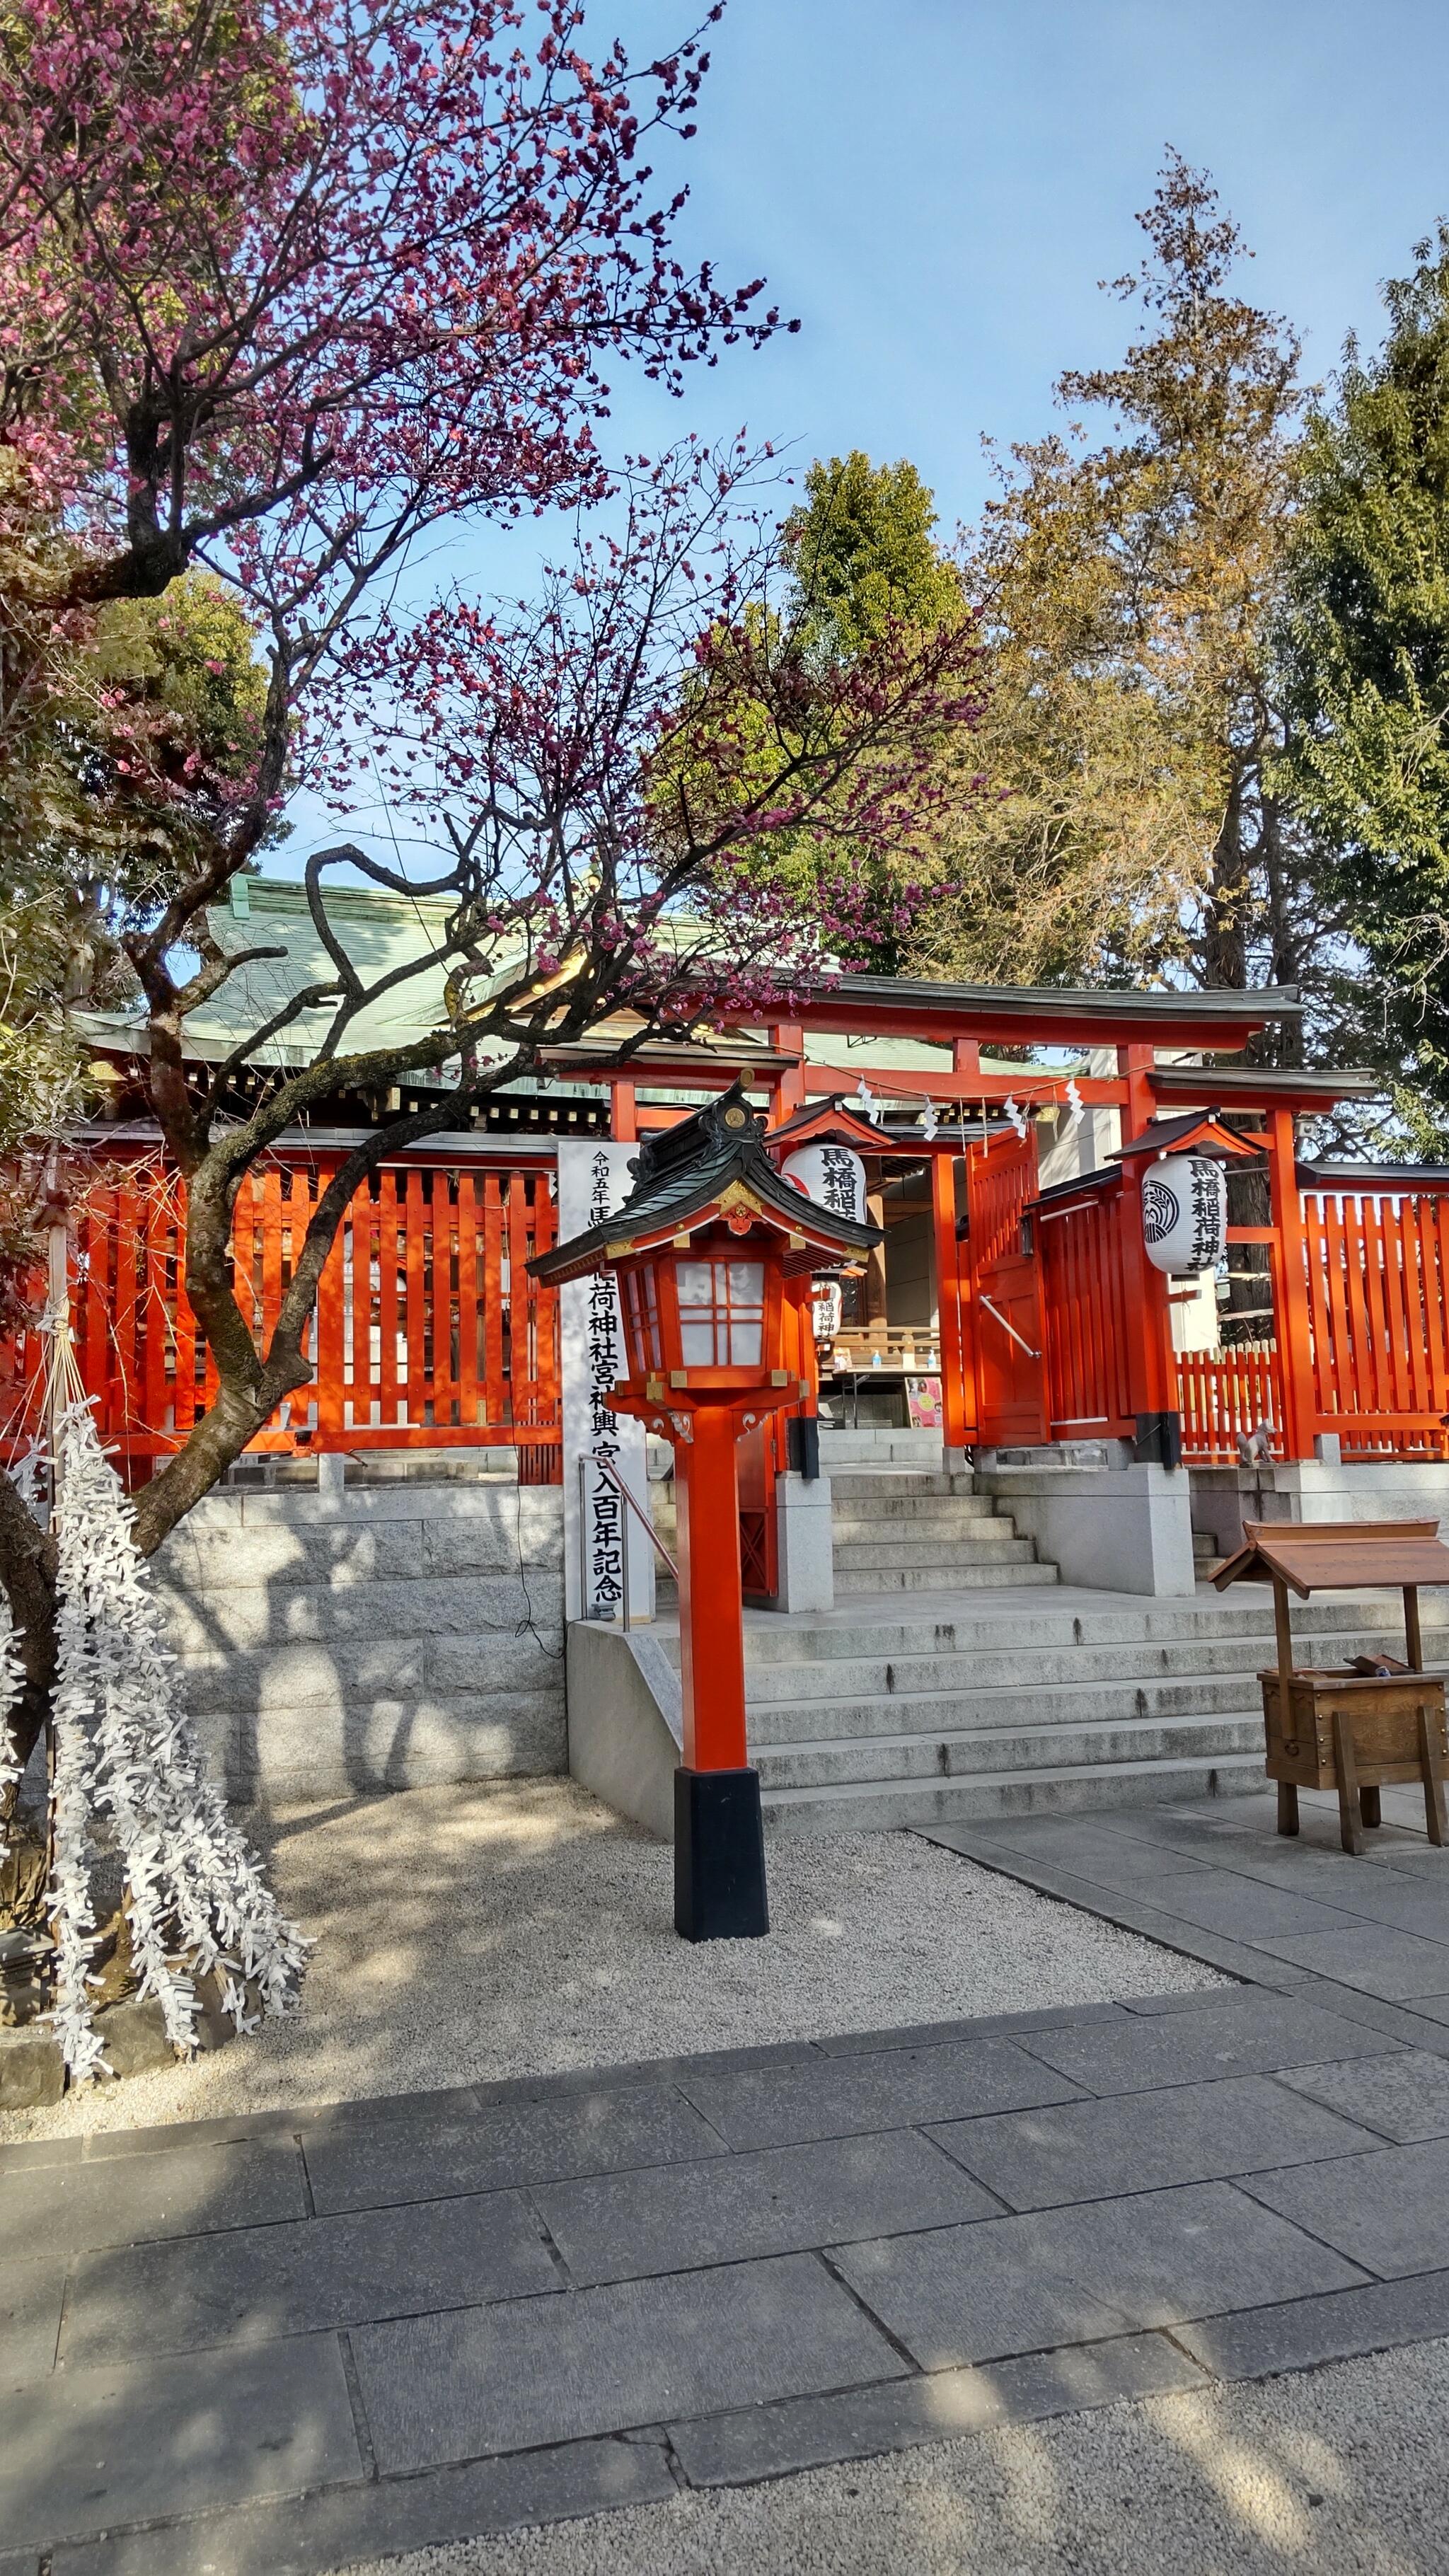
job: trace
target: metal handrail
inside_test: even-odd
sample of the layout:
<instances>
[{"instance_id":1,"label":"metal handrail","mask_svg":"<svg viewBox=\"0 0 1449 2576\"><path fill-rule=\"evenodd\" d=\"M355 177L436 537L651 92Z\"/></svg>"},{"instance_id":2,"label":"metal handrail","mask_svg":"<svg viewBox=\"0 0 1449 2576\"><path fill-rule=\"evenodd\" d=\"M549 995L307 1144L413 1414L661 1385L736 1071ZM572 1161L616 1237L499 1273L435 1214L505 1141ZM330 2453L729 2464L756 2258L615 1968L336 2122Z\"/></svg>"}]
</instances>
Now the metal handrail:
<instances>
[{"instance_id":1,"label":"metal handrail","mask_svg":"<svg viewBox=\"0 0 1449 2576\"><path fill-rule=\"evenodd\" d=\"M1000 1311L990 1298L978 1292L978 1301L1018 1345L1034 1360L1041 1359L1041 1352L1033 1348Z\"/></svg>"},{"instance_id":2,"label":"metal handrail","mask_svg":"<svg viewBox=\"0 0 1449 2576\"><path fill-rule=\"evenodd\" d=\"M580 1514L580 1544L583 1549L587 1509L586 1470L592 1465L605 1475L640 1522L657 1553L678 1585L680 1581L678 1566L655 1530L651 1519L608 1459L596 1454L583 1453L579 1460ZM627 1545L624 1552L624 1577L621 1601L622 1627L627 1634L631 1626L627 1553Z\"/></svg>"}]
</instances>

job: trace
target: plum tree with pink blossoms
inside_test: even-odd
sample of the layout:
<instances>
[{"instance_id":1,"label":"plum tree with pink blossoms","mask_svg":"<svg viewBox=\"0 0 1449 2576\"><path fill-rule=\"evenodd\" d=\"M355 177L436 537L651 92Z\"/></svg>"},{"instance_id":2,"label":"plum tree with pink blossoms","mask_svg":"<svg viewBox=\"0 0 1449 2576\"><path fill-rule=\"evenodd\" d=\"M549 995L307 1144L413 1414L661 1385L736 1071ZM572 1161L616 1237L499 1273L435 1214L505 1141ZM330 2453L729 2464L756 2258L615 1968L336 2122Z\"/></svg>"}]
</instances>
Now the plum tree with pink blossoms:
<instances>
[{"instance_id":1,"label":"plum tree with pink blossoms","mask_svg":"<svg viewBox=\"0 0 1449 2576\"><path fill-rule=\"evenodd\" d=\"M607 1068L659 1033L683 1039L729 1014L787 1006L854 944L883 875L909 910L909 850L930 819L942 728L973 719L977 656L967 621L924 632L893 623L846 666L819 649L813 604L782 578L767 456L697 447L606 472L595 443L608 357L628 354L675 383L686 361L775 320L676 264L638 152L646 131L688 132L705 59L696 45L632 75L617 52L595 71L574 50L575 14L548 10L538 54L524 58L510 10L358 0L243 0L223 13L164 0L21 0L0 33L0 256L10 261L3 436L75 536L80 562L33 615L157 587L197 559L235 585L265 636L271 680L256 769L191 821L193 858L125 933L152 1109L185 1193L185 1290L217 1375L213 1404L135 1502L133 1541L149 1556L315 1367L307 1346L319 1281L349 1199L376 1169L611 1023ZM426 856L415 873L344 841L308 862L305 892L328 972L247 1016L245 966L280 952L238 943L215 909L301 775L350 810L362 770ZM361 1092L385 1100L425 1068L447 1068L450 1084L360 1136L314 1205L267 1337L233 1282L228 1243L237 1195L284 1131ZM575 541L522 608L451 597L412 622L374 605L426 529L466 512L521 512L565 500L577 511ZM9 1740L23 1759L45 1717L55 1666L55 1547L0 1476L0 1566L27 1664ZM443 945L379 977L350 948L326 889L343 864L386 888L448 901ZM392 1046L360 1040L378 1005L443 966L443 999L430 1023ZM187 1018L225 986L237 1041L209 1065L186 1045Z\"/></svg>"},{"instance_id":2,"label":"plum tree with pink blossoms","mask_svg":"<svg viewBox=\"0 0 1449 2576\"><path fill-rule=\"evenodd\" d=\"M681 192L655 183L649 158L688 139L708 58L698 37L635 67L617 44L598 60L582 51L580 11L485 0L12 0L0 17L0 832L26 800L3 792L27 734L66 698L55 678L101 604L159 595L187 568L210 569L239 598L266 652L269 682L254 755L227 778L169 782L183 860L139 910L108 884L99 800L97 847L75 861L126 948L144 1005L154 1107L174 1151L198 1159L183 1034L186 1014L236 970L212 938L207 911L267 837L297 767L298 724L374 591L442 521L510 517L599 495L607 483L596 441L610 363L631 360L677 389L688 362L775 327L754 283L724 292L707 266L689 271L671 247ZM24 1750L44 1722L55 1671L55 1548L0 1476L0 1572L19 1634L25 1676L9 1739ZM217 1356L229 1386L248 1363L223 1321Z\"/></svg>"},{"instance_id":3,"label":"plum tree with pink blossoms","mask_svg":"<svg viewBox=\"0 0 1449 2576\"><path fill-rule=\"evenodd\" d=\"M180 1054L186 1014L260 950L218 945L190 894L133 948L151 1004L152 1100L187 1193L186 1292L220 1377L216 1401L137 1501L137 1541L149 1553L314 1369L307 1337L322 1270L350 1199L384 1160L466 1120L486 1096L624 1015L626 1031L599 1063L621 1065L658 1030L684 1038L728 1012L780 1006L859 937L872 861L903 858L932 815L931 759L946 725L971 720L976 657L969 628L891 629L847 668L812 657L805 604L784 616L770 598L778 535L749 493L759 459L687 447L654 466L627 469L607 537L580 531L570 560L545 574L536 603L505 613L451 598L406 627L382 616L337 657L337 685L308 723L310 769L346 811L359 770L384 785L395 822L435 854L420 870L387 864L349 840L313 854L305 870L306 902L330 972L254 1018L222 1060L204 1069ZM242 1180L279 1137L341 1094L383 1096L423 1069L447 1069L450 1086L374 1125L344 1157L313 1209L265 1348L236 1296L228 1253L232 1212ZM328 877L345 865L391 891L449 901L445 932L416 957L380 976L360 965L327 901ZM434 987L443 970L439 1016L397 1043L359 1046L357 1032L380 1003ZM283 1037L304 1042L308 1062L275 1074L244 1117L231 1105L235 1078ZM807 888L777 863L805 834L822 846ZM204 955L187 983L169 983L177 948ZM157 1062L157 1034L171 1014L175 1063Z\"/></svg>"}]
</instances>

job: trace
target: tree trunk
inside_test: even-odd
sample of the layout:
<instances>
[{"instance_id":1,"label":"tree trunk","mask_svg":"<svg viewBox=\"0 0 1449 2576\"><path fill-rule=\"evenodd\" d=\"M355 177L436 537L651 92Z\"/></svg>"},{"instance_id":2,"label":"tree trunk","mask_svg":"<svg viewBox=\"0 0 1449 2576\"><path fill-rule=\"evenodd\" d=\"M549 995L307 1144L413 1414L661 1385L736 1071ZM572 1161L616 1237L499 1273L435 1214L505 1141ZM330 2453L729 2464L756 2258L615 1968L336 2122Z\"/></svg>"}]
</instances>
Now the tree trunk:
<instances>
[{"instance_id":1,"label":"tree trunk","mask_svg":"<svg viewBox=\"0 0 1449 2576\"><path fill-rule=\"evenodd\" d=\"M24 1767L45 1726L56 1665L56 1587L57 1553L54 1539L41 1531L13 1481L0 1469L0 1574L18 1636L24 1675L23 1692L8 1718L7 1733L14 1757ZM0 1820L7 1819L15 1806L16 1788L0 1790Z\"/></svg>"},{"instance_id":2,"label":"tree trunk","mask_svg":"<svg viewBox=\"0 0 1449 2576\"><path fill-rule=\"evenodd\" d=\"M1281 810L1276 799L1265 796L1262 809L1261 852L1266 887L1267 921L1270 944L1270 980L1276 985L1301 985L1302 963L1290 908L1288 874L1282 840ZM1281 1066L1300 1067L1304 1061L1304 1035L1301 1022L1276 1026L1272 1033L1272 1061ZM1266 1030L1257 1042L1260 1046L1269 1040Z\"/></svg>"},{"instance_id":3,"label":"tree trunk","mask_svg":"<svg viewBox=\"0 0 1449 2576\"><path fill-rule=\"evenodd\" d=\"M133 1534L142 1557L150 1557L191 1509L221 1480L290 1389L256 1395L222 1387L209 1412L197 1422L185 1445L141 1491L137 1499Z\"/></svg>"},{"instance_id":4,"label":"tree trunk","mask_svg":"<svg viewBox=\"0 0 1449 2576\"><path fill-rule=\"evenodd\" d=\"M1223 818L1213 852L1205 937L1205 981L1209 988L1246 989L1248 980L1248 930L1251 893L1247 858L1243 843L1243 780L1241 768L1235 765Z\"/></svg>"}]
</instances>

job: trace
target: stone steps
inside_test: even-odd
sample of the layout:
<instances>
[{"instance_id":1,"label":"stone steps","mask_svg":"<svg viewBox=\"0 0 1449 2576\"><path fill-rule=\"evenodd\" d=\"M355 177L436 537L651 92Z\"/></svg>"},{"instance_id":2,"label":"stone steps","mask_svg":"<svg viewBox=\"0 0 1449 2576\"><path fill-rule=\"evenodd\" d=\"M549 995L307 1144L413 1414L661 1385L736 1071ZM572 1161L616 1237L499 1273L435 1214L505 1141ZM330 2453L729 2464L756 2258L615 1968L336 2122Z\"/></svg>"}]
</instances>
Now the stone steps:
<instances>
[{"instance_id":1,"label":"stone steps","mask_svg":"<svg viewBox=\"0 0 1449 2576\"><path fill-rule=\"evenodd\" d=\"M888 1464L871 1471L840 1474L831 1485L836 1598L900 1591L979 1588L992 1583L1036 1590L1056 1583L1056 1568L1039 1562L1033 1541L1019 1535L1010 1517L998 1511L992 1498L975 1493L970 1479L940 1471L902 1470Z\"/></svg>"},{"instance_id":2,"label":"stone steps","mask_svg":"<svg viewBox=\"0 0 1449 2576\"><path fill-rule=\"evenodd\" d=\"M1211 1677L1173 1675L1146 1680L1027 1680L1016 1686L840 1698L834 1694L763 1700L751 1692L747 1705L751 1730L774 1747L831 1740L885 1738L904 1733L938 1736L1010 1726L1070 1725L1133 1720L1212 1719L1258 1705L1256 1675L1236 1668Z\"/></svg>"},{"instance_id":3,"label":"stone steps","mask_svg":"<svg viewBox=\"0 0 1449 2576\"><path fill-rule=\"evenodd\" d=\"M838 1472L832 1476L832 1503L838 1512L842 1506L867 1506L873 1515L907 1502L963 1502L989 1515L996 1508L992 1497L977 1492L972 1477L916 1470L884 1468L879 1470Z\"/></svg>"},{"instance_id":4,"label":"stone steps","mask_svg":"<svg viewBox=\"0 0 1449 2576\"><path fill-rule=\"evenodd\" d=\"M804 1833L964 1822L1037 1812L1065 1814L1257 1788L1264 1778L1259 1670L1276 1660L1272 1608L1267 1589L1166 1601L1062 1591L1057 1572L988 1497L909 1450L831 1466L836 1610L816 1618L751 1615L745 1633L748 1736L770 1831ZM1301 1663L1340 1664L1352 1655L1403 1643L1398 1594L1318 1600L1295 1611L1295 1654ZM1449 1662L1449 1604L1424 1596L1426 1659ZM661 1631L660 1642L677 1666L678 1638ZM1200 1571L1212 1551L1198 1542Z\"/></svg>"},{"instance_id":5,"label":"stone steps","mask_svg":"<svg viewBox=\"0 0 1449 2576\"><path fill-rule=\"evenodd\" d=\"M870 1479L851 1480L875 1490L841 1493L832 1485L832 1522L870 1527L919 1522L939 1524L943 1529L954 1529L968 1523L1008 1517L992 1495L954 1489L945 1478L930 1480L915 1476L892 1478L884 1472Z\"/></svg>"},{"instance_id":6,"label":"stone steps","mask_svg":"<svg viewBox=\"0 0 1449 2576\"><path fill-rule=\"evenodd\" d=\"M822 1423L820 1430L820 1455L822 1470L830 1474L853 1467L885 1468L906 1467L940 1470L943 1454L941 1432L917 1431L900 1427L892 1429L839 1429Z\"/></svg>"},{"instance_id":7,"label":"stone steps","mask_svg":"<svg viewBox=\"0 0 1449 2576\"><path fill-rule=\"evenodd\" d=\"M933 1569L941 1573L966 1565L1036 1562L1032 1541L1018 1537L1008 1522L993 1521L967 1524L967 1534L947 1540L883 1530L870 1538L836 1541L834 1553L837 1573L875 1567L880 1570Z\"/></svg>"},{"instance_id":8,"label":"stone steps","mask_svg":"<svg viewBox=\"0 0 1449 2576\"><path fill-rule=\"evenodd\" d=\"M1033 1814L1077 1814L1262 1789L1263 1767L1261 1748L1252 1752L1106 1763L1094 1762L924 1782L863 1782L824 1787L774 1789L762 1798L767 1833L824 1834L864 1830L895 1830Z\"/></svg>"},{"instance_id":9,"label":"stone steps","mask_svg":"<svg viewBox=\"0 0 1449 2576\"><path fill-rule=\"evenodd\" d=\"M837 1699L1108 1681L1138 1685L1173 1677L1256 1673L1274 1660L1271 1626L1231 1622L1232 1612L1174 1611L1159 1603L1133 1614L1070 1615L1038 1604L1007 1616L997 1607L979 1618L958 1612L948 1620L871 1619L788 1623L766 1614L748 1620L745 1632L747 1688L751 1705L816 1696ZM1318 1626L1294 1636L1299 1661L1335 1663L1393 1642L1393 1613L1374 1622L1356 1604L1353 1625ZM1449 1662L1449 1627L1424 1618L1427 1663ZM678 1635L665 1628L659 1641L676 1666L679 1659Z\"/></svg>"},{"instance_id":10,"label":"stone steps","mask_svg":"<svg viewBox=\"0 0 1449 2576\"><path fill-rule=\"evenodd\" d=\"M1045 1770L1090 1768L1256 1754L1261 1778L1262 1719L1258 1710L1240 1710L1230 1715L1169 1721L1155 1718L1117 1718L1082 1724L1060 1718L1039 1726L973 1728L950 1734L901 1734L874 1738L866 1748L855 1738L782 1746L751 1742L751 1757L759 1769L764 1794L846 1785L862 1788L947 1778L994 1777Z\"/></svg>"},{"instance_id":11,"label":"stone steps","mask_svg":"<svg viewBox=\"0 0 1449 2576\"><path fill-rule=\"evenodd\" d=\"M770 1831L805 1833L915 1825L1035 1812L1066 1813L1255 1788L1263 1778L1260 1672L1276 1655L1268 1595L1210 1596L1167 1603L1097 1595L1087 1608L1052 1600L1058 1579L1003 1515L988 1521L957 1478L877 1469L835 1495L836 1613L827 1621L751 1622L746 1647L748 1729ZM1297 1659L1332 1664L1399 1639L1400 1601L1387 1596L1316 1603L1296 1614ZM893 1612L882 1595L936 1592L948 1617ZM1426 1600L1426 1654L1449 1657L1449 1622ZM977 1615L959 1596L996 1585ZM1008 1607L1003 1592L1030 1586L1033 1600ZM853 1613L850 1599L870 1594L873 1607Z\"/></svg>"},{"instance_id":12,"label":"stone steps","mask_svg":"<svg viewBox=\"0 0 1449 2576\"><path fill-rule=\"evenodd\" d=\"M1183 1639L1156 1644L1127 1642L1003 1645L997 1618L993 1645L975 1650L870 1654L871 1639L856 1632L853 1652L827 1652L824 1638L816 1632L817 1655L781 1657L770 1650L774 1641L747 1634L747 1690L751 1706L798 1705L809 1700L893 1702L918 1696L985 1696L997 1689L1083 1688L1098 1684L1139 1693L1171 1682L1210 1687L1231 1676L1256 1674L1273 1660L1271 1638L1248 1635ZM1306 1661L1335 1664L1384 1644L1386 1631L1365 1627L1304 1640ZM1426 1630L1426 1654L1435 1661L1433 1632ZM1449 1654L1449 1635L1436 1641Z\"/></svg>"},{"instance_id":13,"label":"stone steps","mask_svg":"<svg viewBox=\"0 0 1449 2576\"><path fill-rule=\"evenodd\" d=\"M1186 1646L1213 1649L1251 1641L1256 1666L1274 1661L1272 1611L1246 1591L1234 1597L1143 1601L1128 1595L1060 1595L1031 1604L962 1605L945 1592L919 1612L895 1605L810 1621L786 1621L763 1613L746 1621L746 1663L760 1666L825 1660L889 1660L954 1653L973 1660L993 1648L1013 1655L1077 1647L1139 1650L1145 1657ZM1323 1653L1337 1661L1360 1649L1355 1639L1387 1644L1402 1655L1402 1608L1398 1594L1337 1600L1323 1599L1294 1615L1295 1656L1301 1662ZM1426 1662L1449 1661L1449 1600L1437 1618L1434 1597L1422 1596Z\"/></svg>"},{"instance_id":14,"label":"stone steps","mask_svg":"<svg viewBox=\"0 0 1449 2576\"><path fill-rule=\"evenodd\" d=\"M984 1566L969 1566L953 1555L948 1566L858 1566L849 1566L835 1574L835 1596L868 1595L873 1598L888 1592L978 1592L982 1589L1000 1589L1004 1584L1027 1589L1057 1582L1057 1568L1036 1563L1033 1558L1009 1558L1004 1565L994 1560Z\"/></svg>"}]
</instances>

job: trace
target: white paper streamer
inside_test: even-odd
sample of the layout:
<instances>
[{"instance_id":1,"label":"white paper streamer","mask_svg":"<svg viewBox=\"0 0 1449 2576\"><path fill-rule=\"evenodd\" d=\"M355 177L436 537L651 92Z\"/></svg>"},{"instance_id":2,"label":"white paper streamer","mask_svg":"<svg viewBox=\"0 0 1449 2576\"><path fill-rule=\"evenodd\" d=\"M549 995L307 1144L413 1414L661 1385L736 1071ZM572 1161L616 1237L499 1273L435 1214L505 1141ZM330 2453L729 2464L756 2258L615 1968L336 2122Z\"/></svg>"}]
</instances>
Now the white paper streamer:
<instances>
[{"instance_id":1,"label":"white paper streamer","mask_svg":"<svg viewBox=\"0 0 1449 2576\"><path fill-rule=\"evenodd\" d=\"M195 1978L217 1972L224 2007L240 2031L255 2027L258 2015L246 2012L249 1986L269 2015L293 2008L308 1946L296 1925L282 1916L251 1847L230 1820L178 1698L160 1608L131 1532L132 1511L100 1445L90 1403L75 1400L62 1411L57 1426L60 1665L56 1696L55 1855L51 1895L57 1942L56 2026L73 2082L83 2079L105 2062L90 2017L86 1970L94 1943L90 1817L98 1810L110 1815L124 1871L138 1991L160 1999L168 2035L182 2050L194 2047L198 2006Z\"/></svg>"},{"instance_id":2,"label":"white paper streamer","mask_svg":"<svg viewBox=\"0 0 1449 2576\"><path fill-rule=\"evenodd\" d=\"M5 1595L0 1592L0 1797L22 1777L22 1767L16 1757L7 1721L17 1703L23 1686L24 1675L17 1637ZM0 1819L0 1853L4 1850L9 1833L8 1823Z\"/></svg>"}]
</instances>

